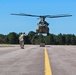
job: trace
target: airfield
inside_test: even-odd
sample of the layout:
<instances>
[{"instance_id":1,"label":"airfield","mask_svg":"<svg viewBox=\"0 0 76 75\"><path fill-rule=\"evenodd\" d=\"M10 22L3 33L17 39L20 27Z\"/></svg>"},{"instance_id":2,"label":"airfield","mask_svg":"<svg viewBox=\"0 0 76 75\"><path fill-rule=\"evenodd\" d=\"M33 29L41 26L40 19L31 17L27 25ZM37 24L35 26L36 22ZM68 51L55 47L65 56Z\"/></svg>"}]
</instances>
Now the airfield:
<instances>
[{"instance_id":1,"label":"airfield","mask_svg":"<svg viewBox=\"0 0 76 75\"><path fill-rule=\"evenodd\" d=\"M45 47L41 47L38 45L25 45L25 49L20 49L20 46L18 45L0 45L0 75L48 75L46 74L51 75L76 75L76 46L66 45L46 45ZM47 57L45 53L47 52ZM50 71L47 69L50 68ZM46 68L45 66L46 63ZM49 66L48 64L49 62ZM46 60L47 59L49 60Z\"/></svg>"}]
</instances>

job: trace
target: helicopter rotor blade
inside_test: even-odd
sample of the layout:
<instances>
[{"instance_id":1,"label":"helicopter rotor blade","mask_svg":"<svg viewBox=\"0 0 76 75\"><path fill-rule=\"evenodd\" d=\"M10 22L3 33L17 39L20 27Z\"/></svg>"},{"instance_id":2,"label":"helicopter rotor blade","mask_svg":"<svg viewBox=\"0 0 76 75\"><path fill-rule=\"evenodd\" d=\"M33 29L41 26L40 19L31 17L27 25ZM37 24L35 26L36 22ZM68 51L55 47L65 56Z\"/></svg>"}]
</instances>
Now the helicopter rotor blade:
<instances>
[{"instance_id":1,"label":"helicopter rotor blade","mask_svg":"<svg viewBox=\"0 0 76 75\"><path fill-rule=\"evenodd\" d=\"M15 15L22 16L29 16L34 17L47 18L56 18L65 17L69 17L73 15L66 14L54 15L42 15L44 16L36 15L32 15L23 13L17 14L12 13L11 15Z\"/></svg>"},{"instance_id":2,"label":"helicopter rotor blade","mask_svg":"<svg viewBox=\"0 0 76 75\"><path fill-rule=\"evenodd\" d=\"M24 14L25 13L16 14L12 13L11 15L15 15L22 16L26 16L37 17L42 17L37 15L36 15Z\"/></svg>"},{"instance_id":3,"label":"helicopter rotor blade","mask_svg":"<svg viewBox=\"0 0 76 75\"><path fill-rule=\"evenodd\" d=\"M64 14L60 14L62 15L47 15L44 17L52 18L56 18L65 17L69 17L73 15Z\"/></svg>"}]
</instances>

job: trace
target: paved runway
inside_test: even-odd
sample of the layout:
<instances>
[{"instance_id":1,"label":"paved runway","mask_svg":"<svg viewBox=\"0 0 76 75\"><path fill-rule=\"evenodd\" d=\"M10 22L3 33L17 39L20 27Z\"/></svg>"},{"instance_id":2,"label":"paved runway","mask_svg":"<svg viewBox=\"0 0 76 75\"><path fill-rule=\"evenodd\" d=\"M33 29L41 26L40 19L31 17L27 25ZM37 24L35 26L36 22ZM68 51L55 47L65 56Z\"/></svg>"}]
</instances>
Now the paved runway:
<instances>
[{"instance_id":1,"label":"paved runway","mask_svg":"<svg viewBox=\"0 0 76 75\"><path fill-rule=\"evenodd\" d=\"M40 47L39 45L25 45L25 49L19 49L21 48L17 45L12 46L14 47L0 47L0 75L45 75L45 70L44 63L45 65L44 58L44 47ZM49 58L52 71L52 75L76 75L76 46L65 46L67 45L63 46L50 45L46 45L46 47L48 54Z\"/></svg>"}]
</instances>

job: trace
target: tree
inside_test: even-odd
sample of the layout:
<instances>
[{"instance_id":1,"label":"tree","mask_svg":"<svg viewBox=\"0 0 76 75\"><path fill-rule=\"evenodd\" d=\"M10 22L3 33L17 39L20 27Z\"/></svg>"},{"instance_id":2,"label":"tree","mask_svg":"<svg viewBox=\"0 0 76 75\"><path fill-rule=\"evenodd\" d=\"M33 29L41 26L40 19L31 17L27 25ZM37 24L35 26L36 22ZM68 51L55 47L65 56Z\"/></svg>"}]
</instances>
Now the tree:
<instances>
[{"instance_id":1,"label":"tree","mask_svg":"<svg viewBox=\"0 0 76 75\"><path fill-rule=\"evenodd\" d=\"M45 44L46 44L50 45L51 43L51 35L50 34L47 36L45 36Z\"/></svg>"},{"instance_id":2,"label":"tree","mask_svg":"<svg viewBox=\"0 0 76 75\"><path fill-rule=\"evenodd\" d=\"M9 44L9 38L6 36L4 40L5 42L5 44Z\"/></svg>"},{"instance_id":3,"label":"tree","mask_svg":"<svg viewBox=\"0 0 76 75\"><path fill-rule=\"evenodd\" d=\"M63 42L62 43L64 46L66 42L66 35L64 33L62 37L63 41L62 39Z\"/></svg>"},{"instance_id":4,"label":"tree","mask_svg":"<svg viewBox=\"0 0 76 75\"><path fill-rule=\"evenodd\" d=\"M61 45L65 45L66 40L65 39L65 35L63 34L62 36L61 32L59 35L58 33L57 41L58 39L58 44Z\"/></svg>"},{"instance_id":5,"label":"tree","mask_svg":"<svg viewBox=\"0 0 76 75\"><path fill-rule=\"evenodd\" d=\"M54 44L59 45L66 45L64 44L69 45L76 45L76 36L73 34L61 34L61 33L57 35L51 34L50 34L46 36L39 34L41 35L37 35L34 31L30 31L27 36L24 37L25 44L37 44L44 43L50 45ZM16 32L12 32L7 35L0 34L0 41L1 45L2 43L11 44L18 44L19 42L19 34L15 33Z\"/></svg>"},{"instance_id":6,"label":"tree","mask_svg":"<svg viewBox=\"0 0 76 75\"><path fill-rule=\"evenodd\" d=\"M74 45L76 44L76 41L74 33L72 36L71 34L71 44Z\"/></svg>"},{"instance_id":7,"label":"tree","mask_svg":"<svg viewBox=\"0 0 76 75\"><path fill-rule=\"evenodd\" d=\"M35 37L34 35L31 41L32 44L39 44L39 35L35 35Z\"/></svg>"},{"instance_id":8,"label":"tree","mask_svg":"<svg viewBox=\"0 0 76 75\"><path fill-rule=\"evenodd\" d=\"M44 40L44 36L41 34L40 34L37 41L38 41L38 44L46 42Z\"/></svg>"},{"instance_id":9,"label":"tree","mask_svg":"<svg viewBox=\"0 0 76 75\"><path fill-rule=\"evenodd\" d=\"M67 34L66 37L66 45L70 45L71 43L71 34Z\"/></svg>"},{"instance_id":10,"label":"tree","mask_svg":"<svg viewBox=\"0 0 76 75\"><path fill-rule=\"evenodd\" d=\"M24 43L27 44L31 44L31 42L28 35L24 37Z\"/></svg>"},{"instance_id":11,"label":"tree","mask_svg":"<svg viewBox=\"0 0 76 75\"><path fill-rule=\"evenodd\" d=\"M5 35L1 34L0 35L0 43L4 43L4 41Z\"/></svg>"},{"instance_id":12,"label":"tree","mask_svg":"<svg viewBox=\"0 0 76 75\"><path fill-rule=\"evenodd\" d=\"M19 38L18 40L19 35L17 33L13 32L12 32L7 35L8 43L13 44L18 44L19 42Z\"/></svg>"},{"instance_id":13,"label":"tree","mask_svg":"<svg viewBox=\"0 0 76 75\"><path fill-rule=\"evenodd\" d=\"M30 41L31 44L32 42L33 36L34 38L36 33L34 31L30 31L28 34L28 37Z\"/></svg>"}]
</instances>

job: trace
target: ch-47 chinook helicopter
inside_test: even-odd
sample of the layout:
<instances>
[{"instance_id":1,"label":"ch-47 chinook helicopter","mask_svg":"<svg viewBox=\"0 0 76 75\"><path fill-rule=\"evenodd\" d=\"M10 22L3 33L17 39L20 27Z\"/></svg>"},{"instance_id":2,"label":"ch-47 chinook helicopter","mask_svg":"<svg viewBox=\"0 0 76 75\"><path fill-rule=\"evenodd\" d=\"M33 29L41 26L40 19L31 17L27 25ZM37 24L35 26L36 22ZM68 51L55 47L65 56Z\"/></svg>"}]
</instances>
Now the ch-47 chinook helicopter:
<instances>
[{"instance_id":1,"label":"ch-47 chinook helicopter","mask_svg":"<svg viewBox=\"0 0 76 75\"><path fill-rule=\"evenodd\" d=\"M37 23L36 33L41 33L41 34L45 33L45 34L49 35L49 26L48 28L49 23L45 21L45 18L57 18L64 17L68 17L73 16L68 14L55 15L42 15L44 16L40 15L32 15L23 13L17 14L13 14L12 12L11 16L12 15L25 16L35 17L39 17L40 19L39 23Z\"/></svg>"}]
</instances>

